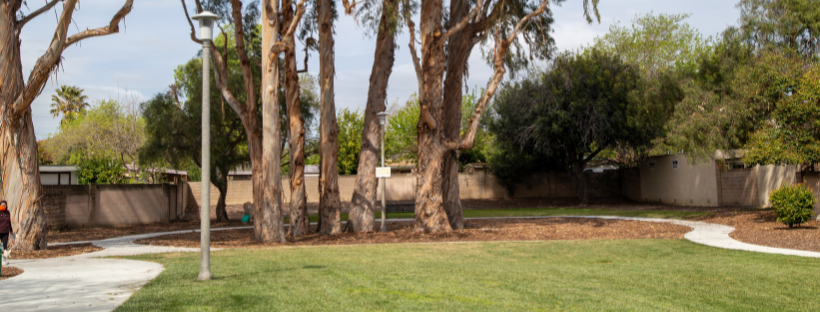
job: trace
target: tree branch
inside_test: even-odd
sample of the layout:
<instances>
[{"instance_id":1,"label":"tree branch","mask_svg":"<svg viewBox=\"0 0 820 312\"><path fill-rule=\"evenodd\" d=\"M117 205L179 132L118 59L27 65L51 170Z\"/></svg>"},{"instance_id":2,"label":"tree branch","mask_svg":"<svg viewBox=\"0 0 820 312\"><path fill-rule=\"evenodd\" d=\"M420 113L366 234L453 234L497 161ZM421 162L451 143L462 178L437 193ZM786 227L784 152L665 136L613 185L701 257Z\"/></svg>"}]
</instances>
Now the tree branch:
<instances>
[{"instance_id":1,"label":"tree branch","mask_svg":"<svg viewBox=\"0 0 820 312\"><path fill-rule=\"evenodd\" d=\"M77 0L67 0L64 5L62 14L58 21L54 36L48 49L37 61L29 77L27 84L21 93L15 100L11 107L13 115L20 115L28 109L33 101L41 92L53 69L56 68L61 58L61 54L65 48L67 30L70 24L71 20Z\"/></svg>"},{"instance_id":2,"label":"tree branch","mask_svg":"<svg viewBox=\"0 0 820 312\"><path fill-rule=\"evenodd\" d=\"M66 46L76 43L84 39L92 37L101 36L117 33L119 32L119 23L131 11L133 4L133 0L127 0L123 6L112 18L108 26L94 29L89 29L69 37L66 42Z\"/></svg>"},{"instance_id":3,"label":"tree branch","mask_svg":"<svg viewBox=\"0 0 820 312\"><path fill-rule=\"evenodd\" d=\"M196 37L195 28L190 17L188 12L187 11L187 7L185 3L185 0L181 0L185 15L191 29L191 33L190 34L191 40L195 42L195 43L202 44L202 41L200 40ZM198 6L200 5L197 2Z\"/></svg>"},{"instance_id":4,"label":"tree branch","mask_svg":"<svg viewBox=\"0 0 820 312\"><path fill-rule=\"evenodd\" d=\"M249 59L245 45L245 36L243 28L242 4L240 0L231 0L232 11L234 26L236 49L240 62L244 85L245 85L246 98L245 105L247 111L254 111L257 104L256 97L257 96L255 82L253 78L252 68L252 64Z\"/></svg>"},{"instance_id":5,"label":"tree branch","mask_svg":"<svg viewBox=\"0 0 820 312\"><path fill-rule=\"evenodd\" d=\"M475 6L467 16L463 17L461 21L460 21L448 30L442 37L440 41L443 44L448 38L457 33L466 27L473 18L477 15L481 8L481 4Z\"/></svg>"},{"instance_id":6,"label":"tree branch","mask_svg":"<svg viewBox=\"0 0 820 312\"><path fill-rule=\"evenodd\" d=\"M486 89L484 94L477 104L469 123L468 129L463 136L456 141L452 140L445 142L445 146L451 150L468 149L473 147L474 142L480 119L487 105L492 98L506 71L504 67L504 58L510 46L525 25L533 17L544 13L548 4L548 0L543 0L536 10L530 13L520 20L510 35L505 39L501 39L498 29L495 34L496 42L494 50L494 73L487 85Z\"/></svg>"},{"instance_id":7,"label":"tree branch","mask_svg":"<svg viewBox=\"0 0 820 312\"><path fill-rule=\"evenodd\" d=\"M349 0L342 0L343 5L345 9L345 14L349 15L353 15L353 8L360 2L354 1L351 3L350 4Z\"/></svg>"},{"instance_id":8,"label":"tree branch","mask_svg":"<svg viewBox=\"0 0 820 312\"><path fill-rule=\"evenodd\" d=\"M43 13L49 10L56 5L57 2L64 1L62 0L53 0L41 8L33 12L32 12L24 18L17 23L16 28L19 35L20 32L25 24L38 16Z\"/></svg>"},{"instance_id":9,"label":"tree branch","mask_svg":"<svg viewBox=\"0 0 820 312\"><path fill-rule=\"evenodd\" d=\"M423 88L422 69L420 64L420 60L417 54L417 51L415 47L415 24L410 18L406 18L407 24L409 31L410 38L409 43L409 48L417 78L417 80L419 91L419 96L421 96Z\"/></svg>"}]
</instances>

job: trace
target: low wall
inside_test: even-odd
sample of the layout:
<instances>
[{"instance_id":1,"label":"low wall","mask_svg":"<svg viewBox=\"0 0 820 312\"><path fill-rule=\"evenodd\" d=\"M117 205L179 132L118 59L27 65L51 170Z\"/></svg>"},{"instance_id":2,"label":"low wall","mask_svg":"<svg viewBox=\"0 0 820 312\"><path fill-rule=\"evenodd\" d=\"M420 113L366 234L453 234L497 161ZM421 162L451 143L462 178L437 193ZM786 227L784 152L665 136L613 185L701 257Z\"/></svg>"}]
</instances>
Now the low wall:
<instances>
[{"instance_id":1,"label":"low wall","mask_svg":"<svg viewBox=\"0 0 820 312\"><path fill-rule=\"evenodd\" d=\"M112 226L159 223L166 223L182 216L188 203L188 199L184 195L188 189L185 184L174 185L170 184L147 184L143 185L64 185L42 186L43 192L41 202L46 213L48 226L52 228L75 227Z\"/></svg>"},{"instance_id":2,"label":"low wall","mask_svg":"<svg viewBox=\"0 0 820 312\"><path fill-rule=\"evenodd\" d=\"M802 176L804 185L811 189L815 199L819 199L817 203L815 203L814 210L816 219L820 221L820 173L812 172L813 173L808 173Z\"/></svg>"},{"instance_id":3,"label":"low wall","mask_svg":"<svg viewBox=\"0 0 820 312\"><path fill-rule=\"evenodd\" d=\"M719 186L718 190L719 196L719 201L721 206L732 206L755 207L759 206L758 174L758 167L750 168L726 170L717 167L716 172L719 182Z\"/></svg>"},{"instance_id":4,"label":"low wall","mask_svg":"<svg viewBox=\"0 0 820 312\"><path fill-rule=\"evenodd\" d=\"M577 183L566 173L557 173L549 172L537 174L525 179L516 189L514 197L577 197ZM471 173L459 173L460 199L502 199L508 197L506 189L498 183L497 179L492 174L482 171ZM589 193L593 197L602 197L621 196L622 192L621 177L617 170L609 170L603 173L586 173ZM386 199L390 201L411 201L415 200L416 182L415 174L399 174L387 179L387 186ZM240 205L246 202L253 202L251 181L229 181L226 205ZM350 201L355 187L356 176L339 176L340 197L342 201ZM307 201L311 203L318 203L318 177L305 177L307 196ZM201 200L201 182L189 182L193 199L198 207ZM283 201L290 202L290 181L287 177L283 177ZM210 196L211 206L215 206L218 200L219 194L217 189L211 184ZM379 186L378 195L381 191L381 186Z\"/></svg>"},{"instance_id":5,"label":"low wall","mask_svg":"<svg viewBox=\"0 0 820 312\"><path fill-rule=\"evenodd\" d=\"M688 206L715 207L719 205L718 184L716 176L715 161L710 161L690 163L685 154L675 154L653 157L641 162L639 166L641 188L640 193L643 202L661 203L666 204Z\"/></svg>"}]
</instances>

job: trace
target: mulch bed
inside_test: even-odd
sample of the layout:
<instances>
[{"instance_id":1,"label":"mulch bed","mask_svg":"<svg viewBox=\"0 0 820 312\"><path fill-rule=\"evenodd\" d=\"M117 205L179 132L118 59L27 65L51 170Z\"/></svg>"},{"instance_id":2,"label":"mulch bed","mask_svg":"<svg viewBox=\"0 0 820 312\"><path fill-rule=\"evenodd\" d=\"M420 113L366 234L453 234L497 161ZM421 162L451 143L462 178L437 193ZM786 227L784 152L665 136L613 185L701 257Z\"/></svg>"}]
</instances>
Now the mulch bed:
<instances>
[{"instance_id":1,"label":"mulch bed","mask_svg":"<svg viewBox=\"0 0 820 312\"><path fill-rule=\"evenodd\" d=\"M89 243L87 244L78 244L54 246L48 246L46 250L41 250L28 252L12 251L11 254L10 259L43 259L70 256L98 251L104 249L93 245Z\"/></svg>"},{"instance_id":2,"label":"mulch bed","mask_svg":"<svg viewBox=\"0 0 820 312\"><path fill-rule=\"evenodd\" d=\"M412 230L412 222L388 222L388 232L384 233L377 232L360 234L345 233L337 235L325 236L313 234L293 239L284 244L263 244L256 241L252 230L240 230L216 231L211 233L211 246L215 248L249 248L283 246L403 243L438 242L493 241L528 241L606 239L679 239L692 229L687 227L665 223L594 219L568 218L551 218L547 219L471 220L465 221L465 229L439 234L417 233ZM200 233L185 233L138 240L137 244L184 247L200 247Z\"/></svg>"},{"instance_id":3,"label":"mulch bed","mask_svg":"<svg viewBox=\"0 0 820 312\"><path fill-rule=\"evenodd\" d=\"M7 266L3 266L2 269L2 274L0 274L0 280L2 280L10 278L18 275L23 273L23 270L19 269L19 268Z\"/></svg>"},{"instance_id":4,"label":"mulch bed","mask_svg":"<svg viewBox=\"0 0 820 312\"><path fill-rule=\"evenodd\" d=\"M755 210L723 213L697 218L701 221L733 226L736 230L730 233L730 237L740 241L752 244L773 247L820 252L820 222L812 220L798 227L791 228L776 221L776 216L772 210Z\"/></svg>"},{"instance_id":5,"label":"mulch bed","mask_svg":"<svg viewBox=\"0 0 820 312\"><path fill-rule=\"evenodd\" d=\"M200 229L200 223L197 219L196 221L181 222L161 223L142 225L111 227L79 228L57 231L53 230L48 232L48 242L52 243L65 242L90 241L140 234L195 229ZM216 222L212 220L211 228L225 227L242 226L248 225L242 223L238 221L220 222Z\"/></svg>"}]
</instances>

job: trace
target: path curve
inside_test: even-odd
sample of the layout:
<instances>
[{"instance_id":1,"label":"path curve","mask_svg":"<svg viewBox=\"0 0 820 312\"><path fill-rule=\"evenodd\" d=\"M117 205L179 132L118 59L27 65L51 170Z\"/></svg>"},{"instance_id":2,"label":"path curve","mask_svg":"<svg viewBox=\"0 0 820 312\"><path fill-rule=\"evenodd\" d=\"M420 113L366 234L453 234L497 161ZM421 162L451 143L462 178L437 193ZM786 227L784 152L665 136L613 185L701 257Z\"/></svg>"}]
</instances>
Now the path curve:
<instances>
[{"instance_id":1,"label":"path curve","mask_svg":"<svg viewBox=\"0 0 820 312\"><path fill-rule=\"evenodd\" d=\"M82 243L91 243L105 250L91 253L59 258L34 260L10 260L10 265L23 269L23 274L0 282L0 310L7 311L111 311L123 303L145 284L160 274L164 267L158 263L118 259L100 259L104 257L173 252L199 252L197 248L184 248L153 246L134 244L135 240L166 235L199 232L199 230L184 230L178 231L135 235L94 241L57 243L51 245L64 245ZM767 247L743 243L732 239L728 234L734 231L733 227L703 222L653 218L597 216L545 216L541 217L468 218L464 219L522 219L545 218L576 218L622 220L669 223L693 228L684 237L693 242L713 247L764 253L820 258L820 253L815 252ZM250 229L252 226L211 229L213 231L243 229ZM412 221L412 219L392 219L388 221Z\"/></svg>"}]
</instances>

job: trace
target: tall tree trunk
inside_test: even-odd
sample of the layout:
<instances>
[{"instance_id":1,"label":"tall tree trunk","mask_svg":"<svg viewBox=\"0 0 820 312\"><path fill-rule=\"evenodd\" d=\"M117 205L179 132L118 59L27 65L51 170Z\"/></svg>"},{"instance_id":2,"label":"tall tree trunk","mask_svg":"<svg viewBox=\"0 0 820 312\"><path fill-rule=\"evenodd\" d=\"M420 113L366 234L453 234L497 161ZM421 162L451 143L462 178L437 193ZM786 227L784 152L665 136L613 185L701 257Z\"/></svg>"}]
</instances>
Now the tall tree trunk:
<instances>
[{"instance_id":1,"label":"tall tree trunk","mask_svg":"<svg viewBox=\"0 0 820 312\"><path fill-rule=\"evenodd\" d=\"M281 149L278 140L282 140L280 133L280 120L278 94L279 90L279 54L271 56L271 48L276 42L280 25L277 18L279 4L278 0L273 1L266 1L262 11L262 89L260 93L262 97L263 140L262 149L258 160L252 160L253 166L255 212L254 223L256 239L263 242L286 242L282 217ZM262 194L261 198L257 198L257 189Z\"/></svg>"},{"instance_id":2,"label":"tall tree trunk","mask_svg":"<svg viewBox=\"0 0 820 312\"><path fill-rule=\"evenodd\" d=\"M456 140L460 137L463 94L463 82L466 65L473 46L470 42L472 32L466 29L450 37L447 46L448 53L447 62L447 74L445 79L443 100L444 114L443 119L445 136ZM453 151L444 154L443 165L443 203L452 229L463 229L464 224L458 177L458 151ZM469 13L470 5L467 0L452 0L450 10L450 21L459 21Z\"/></svg>"},{"instance_id":3,"label":"tall tree trunk","mask_svg":"<svg viewBox=\"0 0 820 312\"><path fill-rule=\"evenodd\" d=\"M388 81L391 74L395 59L395 33L398 4L398 0L384 0L377 38L373 67L371 71L368 98L364 114L364 125L362 136L360 158L355 187L351 200L352 207L347 222L347 231L356 232L368 232L374 230L374 213L376 209L377 191L377 184L378 180L375 175L375 169L379 164L380 127L377 114L387 109L385 104Z\"/></svg>"},{"instance_id":4,"label":"tall tree trunk","mask_svg":"<svg viewBox=\"0 0 820 312\"><path fill-rule=\"evenodd\" d=\"M16 10L10 2L6 1L0 4L0 102L3 108L0 112L0 169L0 197L8 202L8 206L12 214L12 223L17 237L12 243L11 249L22 251L46 249L47 227L45 214L39 200L41 191L39 173L38 154L30 107L20 116L14 116L12 105L24 89L19 42L15 31L16 17Z\"/></svg>"},{"instance_id":5,"label":"tall tree trunk","mask_svg":"<svg viewBox=\"0 0 820 312\"><path fill-rule=\"evenodd\" d=\"M219 168L219 175L213 184L216 186L219 192L219 198L216 205L215 213L217 222L224 222L229 221L226 209L226 198L228 187L228 168Z\"/></svg>"},{"instance_id":6,"label":"tall tree trunk","mask_svg":"<svg viewBox=\"0 0 820 312\"><path fill-rule=\"evenodd\" d=\"M288 110L290 129L291 175L290 227L290 234L295 237L306 234L309 230L309 222L306 199L306 190L304 180L305 158L305 137L304 120L301 114L300 91L294 40L288 40L285 52L285 82L286 90L285 94ZM289 25L294 17L294 10L291 0L283 0L283 25Z\"/></svg>"},{"instance_id":7,"label":"tall tree trunk","mask_svg":"<svg viewBox=\"0 0 820 312\"><path fill-rule=\"evenodd\" d=\"M339 148L337 137L339 130L337 123L334 96L334 83L335 75L334 52L332 0L317 0L318 15L320 67L319 81L321 93L320 97L321 109L320 134L320 176L319 233L325 235L337 234L341 232L340 216L341 210L341 204L338 183L338 172L337 159Z\"/></svg>"},{"instance_id":8,"label":"tall tree trunk","mask_svg":"<svg viewBox=\"0 0 820 312\"><path fill-rule=\"evenodd\" d=\"M442 1L436 0L421 0L421 20L420 31L422 46L421 68L422 84L418 130L418 162L417 189L415 203L414 231L435 232L443 232L452 230L443 207L442 197L443 163L443 155L446 150L443 144L443 134L441 121L442 113L442 85L444 65L444 57L442 39Z\"/></svg>"}]
</instances>

